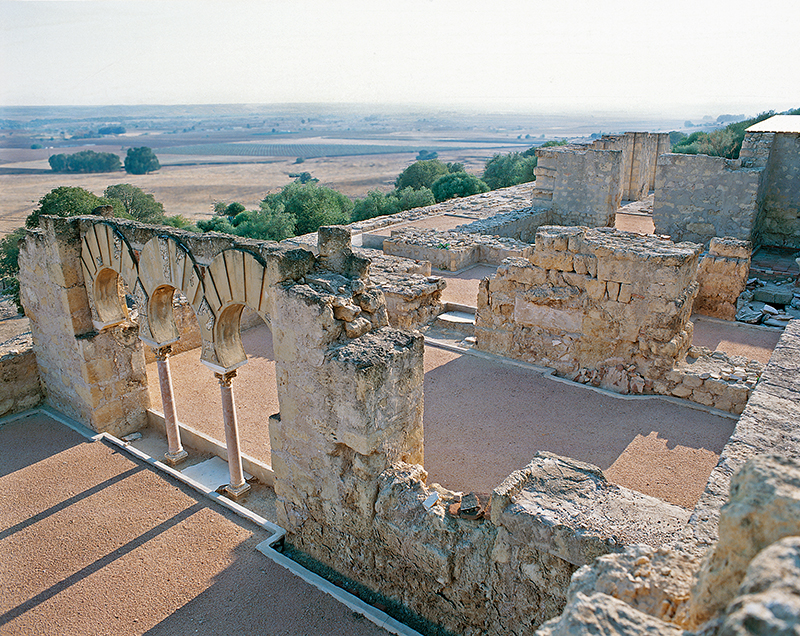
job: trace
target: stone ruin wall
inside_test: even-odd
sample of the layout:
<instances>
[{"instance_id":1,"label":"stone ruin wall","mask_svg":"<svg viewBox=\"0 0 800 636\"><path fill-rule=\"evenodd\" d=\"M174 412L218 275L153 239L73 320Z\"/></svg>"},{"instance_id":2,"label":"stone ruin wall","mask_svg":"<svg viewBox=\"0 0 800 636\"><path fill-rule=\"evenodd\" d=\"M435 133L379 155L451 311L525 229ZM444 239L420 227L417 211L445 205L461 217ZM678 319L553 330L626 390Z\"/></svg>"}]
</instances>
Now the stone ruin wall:
<instances>
[{"instance_id":1,"label":"stone ruin wall","mask_svg":"<svg viewBox=\"0 0 800 636\"><path fill-rule=\"evenodd\" d=\"M509 256L527 257L533 252L531 245L509 238L466 233L457 231L444 231L428 229L405 228L392 231L391 236L384 241L384 250L386 254L421 261L428 261L432 267L447 271L458 271L477 263L499 264Z\"/></svg>"},{"instance_id":2,"label":"stone ruin wall","mask_svg":"<svg viewBox=\"0 0 800 636\"><path fill-rule=\"evenodd\" d=\"M548 367L567 378L622 393L671 395L734 413L741 413L763 367L758 363L690 347L693 327L689 320L698 289L698 263L701 246L611 230L550 226L539 229L533 254L529 259L508 258L493 277L480 284L475 326L478 349ZM740 243L717 240L715 250L723 255L704 257L704 281L739 279L748 272ZM702 301L719 309L735 295L712 296L710 291Z\"/></svg>"},{"instance_id":3,"label":"stone ruin wall","mask_svg":"<svg viewBox=\"0 0 800 636\"><path fill-rule=\"evenodd\" d=\"M615 214L621 202L622 151L596 150L579 146L566 146L535 150L538 161L535 171L536 178L532 201L533 208L551 210L551 222L567 225L585 225L591 227L613 226Z\"/></svg>"},{"instance_id":4,"label":"stone ruin wall","mask_svg":"<svg viewBox=\"0 0 800 636\"><path fill-rule=\"evenodd\" d=\"M39 231L29 231L20 248L20 268L21 298L31 325L35 356L48 405L95 430L124 434L146 426L146 411L150 405L141 344L138 338L138 328L130 323L122 325L117 329L100 332L95 331L83 279L80 256L81 240L77 219L71 222L46 217Z\"/></svg>"},{"instance_id":5,"label":"stone ruin wall","mask_svg":"<svg viewBox=\"0 0 800 636\"><path fill-rule=\"evenodd\" d=\"M762 203L763 213L760 228L762 244L800 250L800 134L775 133L766 170L767 180Z\"/></svg>"},{"instance_id":6,"label":"stone ruin wall","mask_svg":"<svg viewBox=\"0 0 800 636\"><path fill-rule=\"evenodd\" d=\"M657 380L672 368L674 360L686 354L691 342L691 324L688 319L697 289L695 278L700 247L692 244L674 244L668 241L610 230L575 227L547 226L539 229L531 261L509 258L494 278L483 280L479 293L476 326L477 348L554 368L563 375L606 365L635 364L644 379Z\"/></svg>"},{"instance_id":7,"label":"stone ruin wall","mask_svg":"<svg viewBox=\"0 0 800 636\"><path fill-rule=\"evenodd\" d=\"M713 237L727 237L759 244L759 203L761 196L763 168L743 168L740 161L703 155L666 154L659 157L653 212L653 219L656 233L668 235L675 241L691 241L707 245Z\"/></svg>"},{"instance_id":8,"label":"stone ruin wall","mask_svg":"<svg viewBox=\"0 0 800 636\"><path fill-rule=\"evenodd\" d=\"M0 347L0 417L16 414L34 407L41 403L45 397L39 377L39 372L36 359L30 340L24 336L19 336L7 343L5 347Z\"/></svg>"},{"instance_id":9,"label":"stone ruin wall","mask_svg":"<svg viewBox=\"0 0 800 636\"><path fill-rule=\"evenodd\" d=\"M787 326L718 463L680 538L659 548L632 545L620 553L604 555L576 572L567 591L567 603L563 614L547 623L537 633L545 636L566 634L601 633L611 636L652 633L680 636L688 633L715 636L794 633L800 623L800 457L800 435L798 428L800 393L800 321L793 321Z\"/></svg>"},{"instance_id":10,"label":"stone ruin wall","mask_svg":"<svg viewBox=\"0 0 800 636\"><path fill-rule=\"evenodd\" d=\"M592 142L591 147L598 150L618 150L622 152L621 169L621 199L635 201L645 198L651 190L655 189L656 164L659 155L671 152L669 133L627 132L622 135L604 135L599 139Z\"/></svg>"},{"instance_id":11,"label":"stone ruin wall","mask_svg":"<svg viewBox=\"0 0 800 636\"><path fill-rule=\"evenodd\" d=\"M658 160L655 198L653 216L656 232L670 235L675 240L688 240L708 244L712 237L727 237L750 241L755 246L763 245L800 249L800 135L795 133L746 133L738 161L704 155L664 154Z\"/></svg>"},{"instance_id":12,"label":"stone ruin wall","mask_svg":"<svg viewBox=\"0 0 800 636\"><path fill-rule=\"evenodd\" d=\"M752 246L751 242L727 238L712 238L707 251L700 257L697 274L699 289L694 304L694 312L726 320L734 320L737 309L737 300L746 287L751 262Z\"/></svg>"}]
</instances>

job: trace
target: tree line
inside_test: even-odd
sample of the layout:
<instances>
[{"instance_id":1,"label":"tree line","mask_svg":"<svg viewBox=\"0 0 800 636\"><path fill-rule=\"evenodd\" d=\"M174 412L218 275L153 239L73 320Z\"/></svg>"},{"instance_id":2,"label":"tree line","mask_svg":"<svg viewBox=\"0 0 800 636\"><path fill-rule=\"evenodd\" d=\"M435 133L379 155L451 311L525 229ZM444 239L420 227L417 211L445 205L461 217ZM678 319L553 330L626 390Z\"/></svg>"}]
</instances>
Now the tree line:
<instances>
[{"instance_id":1,"label":"tree line","mask_svg":"<svg viewBox=\"0 0 800 636\"><path fill-rule=\"evenodd\" d=\"M50 167L54 172L65 173L80 173L111 172L118 171L124 166L126 172L130 174L146 174L160 169L160 163L151 148L145 147L129 148L123 164L117 154L113 153L85 150L70 154L61 154L51 155L48 160Z\"/></svg>"}]
</instances>

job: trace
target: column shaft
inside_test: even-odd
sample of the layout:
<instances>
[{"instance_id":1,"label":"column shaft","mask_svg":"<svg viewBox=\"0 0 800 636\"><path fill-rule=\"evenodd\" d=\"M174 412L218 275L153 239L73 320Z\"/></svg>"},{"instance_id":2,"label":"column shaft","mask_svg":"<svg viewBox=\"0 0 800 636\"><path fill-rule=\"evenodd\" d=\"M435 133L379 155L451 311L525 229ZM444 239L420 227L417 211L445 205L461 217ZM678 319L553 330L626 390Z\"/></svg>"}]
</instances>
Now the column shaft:
<instances>
[{"instance_id":1,"label":"column shaft","mask_svg":"<svg viewBox=\"0 0 800 636\"><path fill-rule=\"evenodd\" d=\"M154 350L156 357L162 403L168 447L168 452L164 455L167 462L174 465L186 458L188 454L182 446L176 413L170 367L168 359L171 352L171 347L165 346Z\"/></svg>"},{"instance_id":2,"label":"column shaft","mask_svg":"<svg viewBox=\"0 0 800 636\"><path fill-rule=\"evenodd\" d=\"M245 482L242 466L238 427L234 396L232 389L232 381L236 374L236 370L221 374L215 374L220 384L223 414L230 478L231 482L226 489L231 496L237 498L249 490L250 486Z\"/></svg>"}]
</instances>

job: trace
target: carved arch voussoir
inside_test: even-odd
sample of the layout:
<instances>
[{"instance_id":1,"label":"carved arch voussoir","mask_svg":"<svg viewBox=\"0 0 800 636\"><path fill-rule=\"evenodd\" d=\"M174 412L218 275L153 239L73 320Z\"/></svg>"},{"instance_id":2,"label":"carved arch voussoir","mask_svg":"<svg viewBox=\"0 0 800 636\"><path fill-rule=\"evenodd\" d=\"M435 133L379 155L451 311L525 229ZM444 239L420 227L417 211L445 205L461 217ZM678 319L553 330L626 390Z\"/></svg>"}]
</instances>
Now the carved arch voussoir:
<instances>
[{"instance_id":1,"label":"carved arch voussoir","mask_svg":"<svg viewBox=\"0 0 800 636\"><path fill-rule=\"evenodd\" d=\"M174 237L167 235L159 235L149 240L143 247L139 256L139 277L148 295L152 296L158 288L166 286L180 290L188 299L193 306L204 293L203 276L190 251Z\"/></svg>"},{"instance_id":2,"label":"carved arch voussoir","mask_svg":"<svg viewBox=\"0 0 800 636\"><path fill-rule=\"evenodd\" d=\"M81 265L92 314L93 323L98 330L124 321L127 317L127 307L120 292L119 281L120 277L127 285L129 290L133 290L138 276L135 254L127 240L112 226L106 223L96 223L89 227L84 233L81 239Z\"/></svg>"}]
</instances>

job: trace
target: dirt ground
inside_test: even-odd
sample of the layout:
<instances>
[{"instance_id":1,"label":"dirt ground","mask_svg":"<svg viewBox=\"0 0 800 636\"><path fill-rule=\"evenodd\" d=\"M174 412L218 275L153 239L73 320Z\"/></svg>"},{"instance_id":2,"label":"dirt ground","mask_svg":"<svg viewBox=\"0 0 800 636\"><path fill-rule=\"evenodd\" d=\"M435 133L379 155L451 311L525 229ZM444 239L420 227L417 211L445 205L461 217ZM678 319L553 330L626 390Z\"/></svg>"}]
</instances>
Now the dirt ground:
<instances>
[{"instance_id":1,"label":"dirt ground","mask_svg":"<svg viewBox=\"0 0 800 636\"><path fill-rule=\"evenodd\" d=\"M122 636L147 634L151 636L198 634L224 636L235 634L305 635L344 634L379 636L386 632L268 559L254 548L270 534L104 442L91 443L66 427L37 414L0 427L0 575L4 592L0 597L0 632L5 636L42 634Z\"/></svg>"}]
</instances>

